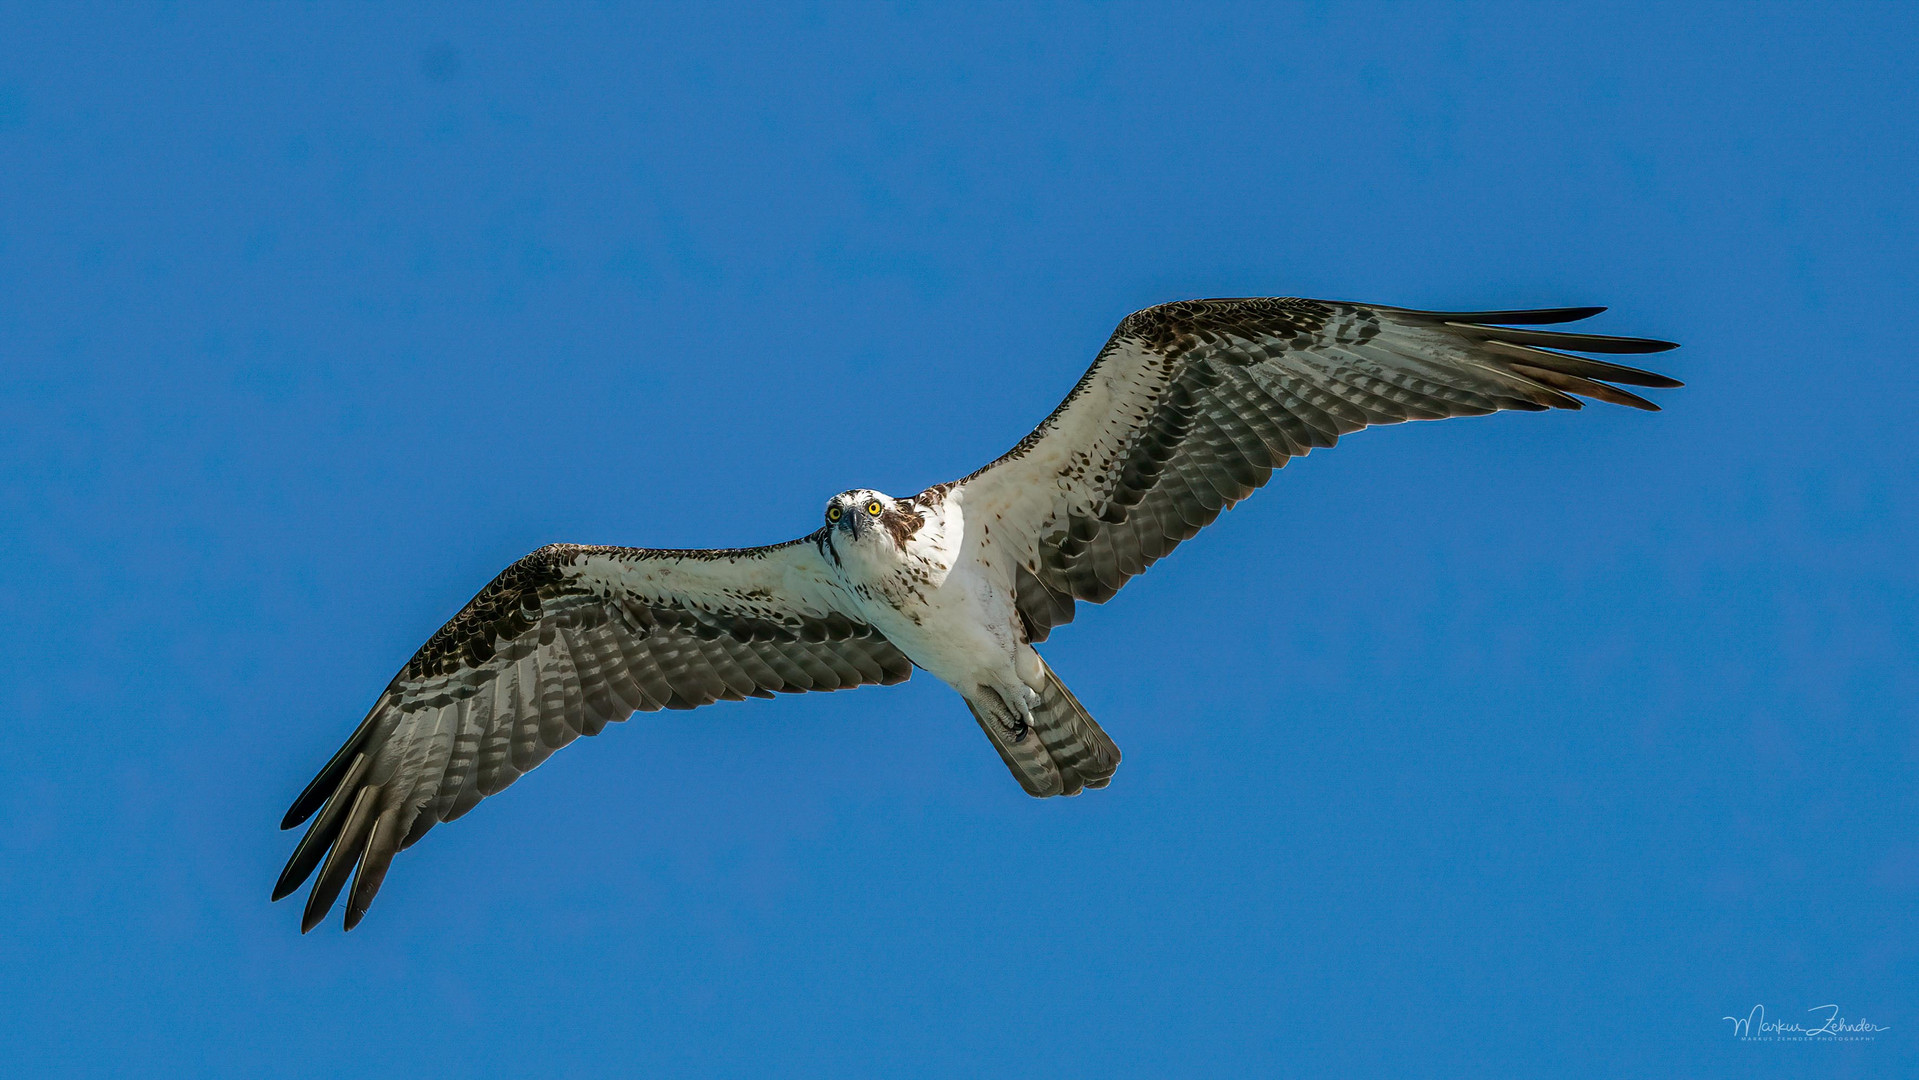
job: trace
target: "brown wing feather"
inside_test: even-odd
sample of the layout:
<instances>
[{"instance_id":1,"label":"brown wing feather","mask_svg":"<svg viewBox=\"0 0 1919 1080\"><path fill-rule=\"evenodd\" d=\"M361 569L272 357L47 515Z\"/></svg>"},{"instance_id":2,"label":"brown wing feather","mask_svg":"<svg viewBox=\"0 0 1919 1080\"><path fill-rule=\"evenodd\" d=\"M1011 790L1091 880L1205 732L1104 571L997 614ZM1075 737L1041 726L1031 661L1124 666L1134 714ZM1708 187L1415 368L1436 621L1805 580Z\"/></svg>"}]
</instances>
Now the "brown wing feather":
<instances>
[{"instance_id":1,"label":"brown wing feather","mask_svg":"<svg viewBox=\"0 0 1919 1080\"><path fill-rule=\"evenodd\" d=\"M1367 426L1511 410L1578 409L1581 396L1651 410L1658 406L1611 383L1664 388L1682 385L1663 375L1561 352L1648 353L1676 347L1663 341L1516 328L1581 320L1604 308L1484 312L1434 312L1300 299L1189 300L1142 310L1124 319L1094 364L1053 414L1005 456L961 482L970 514L995 514L994 543L1012 545L1017 604L1030 640L1043 640L1053 626L1072 620L1076 601L1104 602L1128 581L1259 487L1286 461Z\"/></svg>"},{"instance_id":2,"label":"brown wing feather","mask_svg":"<svg viewBox=\"0 0 1919 1080\"><path fill-rule=\"evenodd\" d=\"M303 933L323 919L352 874L345 926L356 926L379 888L394 853L508 785L565 744L639 711L693 708L721 700L904 681L912 664L874 628L834 608L832 590L807 572L818 546L809 538L769 548L703 552L553 545L512 564L426 642L391 682L350 739L294 802L281 824L288 829L319 813L274 886L275 901L291 893L320 867L303 919Z\"/></svg>"}]
</instances>

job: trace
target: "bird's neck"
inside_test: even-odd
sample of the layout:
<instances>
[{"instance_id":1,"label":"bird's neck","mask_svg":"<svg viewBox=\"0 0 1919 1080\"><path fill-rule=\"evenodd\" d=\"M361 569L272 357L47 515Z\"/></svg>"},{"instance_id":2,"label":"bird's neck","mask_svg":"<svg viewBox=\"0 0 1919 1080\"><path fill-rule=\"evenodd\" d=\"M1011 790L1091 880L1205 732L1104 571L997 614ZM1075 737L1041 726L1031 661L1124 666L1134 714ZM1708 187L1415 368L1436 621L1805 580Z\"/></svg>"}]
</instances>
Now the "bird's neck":
<instances>
[{"instance_id":1,"label":"bird's neck","mask_svg":"<svg viewBox=\"0 0 1919 1080\"><path fill-rule=\"evenodd\" d=\"M927 593L940 587L956 563L961 531L943 503L921 508L922 519L918 527L899 537L885 531L861 543L838 548L838 571L845 585L864 603L881 602L896 608L922 601Z\"/></svg>"}]
</instances>

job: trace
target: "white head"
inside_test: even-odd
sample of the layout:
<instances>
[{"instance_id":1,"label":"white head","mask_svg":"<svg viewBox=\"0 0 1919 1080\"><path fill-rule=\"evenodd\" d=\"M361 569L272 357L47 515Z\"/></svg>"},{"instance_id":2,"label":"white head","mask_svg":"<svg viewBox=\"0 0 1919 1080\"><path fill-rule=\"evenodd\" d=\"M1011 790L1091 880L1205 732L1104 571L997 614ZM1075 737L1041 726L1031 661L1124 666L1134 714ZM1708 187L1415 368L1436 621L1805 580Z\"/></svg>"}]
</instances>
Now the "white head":
<instances>
[{"instance_id":1,"label":"white head","mask_svg":"<svg viewBox=\"0 0 1919 1080\"><path fill-rule=\"evenodd\" d=\"M882 543L900 550L924 523L924 516L912 500L901 500L870 489L853 489L834 496L827 504L825 515L830 540L836 548Z\"/></svg>"}]
</instances>

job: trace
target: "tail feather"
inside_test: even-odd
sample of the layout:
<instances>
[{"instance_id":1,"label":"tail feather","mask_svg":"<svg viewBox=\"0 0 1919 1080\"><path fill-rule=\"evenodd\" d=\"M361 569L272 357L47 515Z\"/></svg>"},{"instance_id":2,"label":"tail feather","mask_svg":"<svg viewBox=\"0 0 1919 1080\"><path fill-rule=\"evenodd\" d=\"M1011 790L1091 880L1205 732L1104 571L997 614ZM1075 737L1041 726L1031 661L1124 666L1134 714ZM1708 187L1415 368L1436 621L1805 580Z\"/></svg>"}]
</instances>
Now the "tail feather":
<instances>
[{"instance_id":1,"label":"tail feather","mask_svg":"<svg viewBox=\"0 0 1919 1080\"><path fill-rule=\"evenodd\" d=\"M1017 780L1028 793L1036 797L1077 794L1084 788L1106 787L1122 758L1116 745L1049 667L1042 664L1043 686L1030 726L992 688L982 687L966 699L973 715Z\"/></svg>"},{"instance_id":2,"label":"tail feather","mask_svg":"<svg viewBox=\"0 0 1919 1080\"><path fill-rule=\"evenodd\" d=\"M965 699L977 722L1015 778L1030 796L1043 797L1065 793L1063 779L1035 731L1026 730L1018 740L1012 737L1022 720L992 688L980 687Z\"/></svg>"},{"instance_id":3,"label":"tail feather","mask_svg":"<svg viewBox=\"0 0 1919 1080\"><path fill-rule=\"evenodd\" d=\"M1079 784L1067 783L1069 794L1081 787L1105 788L1117 769L1121 756L1118 748L1069 689L1065 687L1049 667L1045 671L1046 684L1040 709L1036 711L1042 738L1064 779L1070 774L1078 780Z\"/></svg>"}]
</instances>

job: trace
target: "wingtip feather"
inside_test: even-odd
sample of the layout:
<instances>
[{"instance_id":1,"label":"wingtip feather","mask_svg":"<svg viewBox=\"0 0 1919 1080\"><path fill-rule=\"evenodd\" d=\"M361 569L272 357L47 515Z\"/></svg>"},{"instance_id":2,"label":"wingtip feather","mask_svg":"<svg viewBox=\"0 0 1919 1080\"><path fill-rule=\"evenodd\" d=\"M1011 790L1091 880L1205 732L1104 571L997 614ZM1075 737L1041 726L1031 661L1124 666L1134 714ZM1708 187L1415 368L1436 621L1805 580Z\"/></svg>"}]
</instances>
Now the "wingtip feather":
<instances>
[{"instance_id":1,"label":"wingtip feather","mask_svg":"<svg viewBox=\"0 0 1919 1080\"><path fill-rule=\"evenodd\" d=\"M383 693L364 719L347 740L295 799L282 819L281 830L288 830L304 822L320 809L339 785L339 781L352 764L364 744L389 697L388 693Z\"/></svg>"},{"instance_id":2,"label":"wingtip feather","mask_svg":"<svg viewBox=\"0 0 1919 1080\"><path fill-rule=\"evenodd\" d=\"M399 825L403 806L395 805L383 812L376 822L356 870L343 921L343 929L350 932L360 923L380 889L401 839Z\"/></svg>"},{"instance_id":3,"label":"wingtip feather","mask_svg":"<svg viewBox=\"0 0 1919 1080\"><path fill-rule=\"evenodd\" d=\"M303 933L323 920L336 901L354 867L359 863L371 823L372 809L382 790L378 784L360 788L346 817L346 821L320 869L303 912Z\"/></svg>"},{"instance_id":4,"label":"wingtip feather","mask_svg":"<svg viewBox=\"0 0 1919 1080\"><path fill-rule=\"evenodd\" d=\"M320 810L320 814L293 852L276 883L273 896L275 902L296 891L311 874L340 832L341 815L348 809L346 799L351 796L369 765L369 760L364 753L357 753L340 782Z\"/></svg>"}]
</instances>

